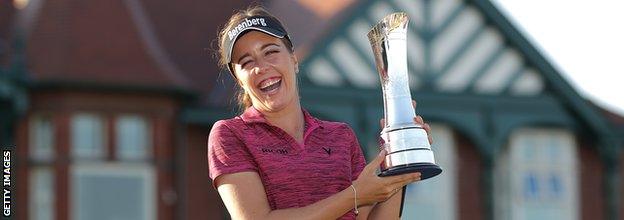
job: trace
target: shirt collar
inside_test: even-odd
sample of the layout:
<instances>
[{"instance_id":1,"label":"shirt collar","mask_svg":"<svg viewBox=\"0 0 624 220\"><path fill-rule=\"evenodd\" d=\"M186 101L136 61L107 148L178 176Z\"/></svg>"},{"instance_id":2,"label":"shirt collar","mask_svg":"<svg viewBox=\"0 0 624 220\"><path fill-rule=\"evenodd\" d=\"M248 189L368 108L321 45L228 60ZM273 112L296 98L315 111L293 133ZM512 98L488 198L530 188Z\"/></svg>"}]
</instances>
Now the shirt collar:
<instances>
[{"instance_id":1,"label":"shirt collar","mask_svg":"<svg viewBox=\"0 0 624 220\"><path fill-rule=\"evenodd\" d=\"M268 124L268 122L265 118L263 114L252 106L246 109L240 116L240 117L243 121L244 122L248 124L253 123L263 123ZM319 119L316 118L312 116L309 112L302 108L302 110L304 114L304 118L305 122L309 128L317 127L317 126L322 128L322 126Z\"/></svg>"}]
</instances>

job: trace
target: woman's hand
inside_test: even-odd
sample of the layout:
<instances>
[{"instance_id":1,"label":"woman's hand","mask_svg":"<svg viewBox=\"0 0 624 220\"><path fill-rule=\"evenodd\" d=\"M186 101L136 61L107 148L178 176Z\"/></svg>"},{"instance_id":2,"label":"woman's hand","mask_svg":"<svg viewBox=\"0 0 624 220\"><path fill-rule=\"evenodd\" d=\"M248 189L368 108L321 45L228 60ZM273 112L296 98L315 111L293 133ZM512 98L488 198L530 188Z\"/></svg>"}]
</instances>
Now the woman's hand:
<instances>
[{"instance_id":1,"label":"woman's hand","mask_svg":"<svg viewBox=\"0 0 624 220\"><path fill-rule=\"evenodd\" d=\"M377 157L366 166L358 177L353 183L353 184L357 191L357 199L358 205L366 205L385 201L391 197L396 193L399 192L402 187L410 183L420 180L421 175L419 172L385 177L378 177L375 170L380 166L386 155L386 151L382 150Z\"/></svg>"},{"instance_id":2,"label":"woman's hand","mask_svg":"<svg viewBox=\"0 0 624 220\"><path fill-rule=\"evenodd\" d=\"M421 125L426 132L428 136L428 138L429 144L433 144L433 139L431 135L431 128L429 124L424 122L424 120L420 115L416 115L416 117L414 117L414 122L417 124ZM382 127L382 129L385 125L385 120L386 119L382 118L380 120L380 127ZM416 101L414 100L412 100L412 104L415 109L416 107Z\"/></svg>"}]
</instances>

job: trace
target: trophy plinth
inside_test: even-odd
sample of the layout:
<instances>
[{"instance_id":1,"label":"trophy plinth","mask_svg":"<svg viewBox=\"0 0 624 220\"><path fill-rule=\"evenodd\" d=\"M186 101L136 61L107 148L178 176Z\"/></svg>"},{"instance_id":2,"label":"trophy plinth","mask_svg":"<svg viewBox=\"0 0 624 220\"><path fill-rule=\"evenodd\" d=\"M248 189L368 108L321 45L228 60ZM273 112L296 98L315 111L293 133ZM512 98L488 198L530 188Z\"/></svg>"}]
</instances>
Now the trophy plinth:
<instances>
[{"instance_id":1,"label":"trophy plinth","mask_svg":"<svg viewBox=\"0 0 624 220\"><path fill-rule=\"evenodd\" d=\"M443 171L435 162L434 155L428 140L427 132L419 125L414 122L415 112L411 102L411 97L407 67L407 48L406 41L408 18L406 13L394 13L385 17L367 34L372 47L376 65L382 87L383 95L385 124L380 136L384 142L382 147L388 152L381 166L380 176L389 176L420 171L422 180L438 175Z\"/></svg>"}]
</instances>

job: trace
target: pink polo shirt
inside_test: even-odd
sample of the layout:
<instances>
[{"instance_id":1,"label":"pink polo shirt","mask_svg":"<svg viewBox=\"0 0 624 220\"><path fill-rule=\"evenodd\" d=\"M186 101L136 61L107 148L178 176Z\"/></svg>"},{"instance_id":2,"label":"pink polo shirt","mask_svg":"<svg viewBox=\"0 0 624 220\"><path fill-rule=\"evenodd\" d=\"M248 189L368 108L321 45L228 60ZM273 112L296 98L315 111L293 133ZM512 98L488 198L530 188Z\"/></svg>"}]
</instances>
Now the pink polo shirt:
<instances>
[{"instance_id":1,"label":"pink polo shirt","mask_svg":"<svg viewBox=\"0 0 624 220\"><path fill-rule=\"evenodd\" d=\"M354 132L347 124L320 120L313 117L304 109L304 115L306 126L303 146L297 143L295 139L280 128L270 125L259 111L250 106L242 115L230 119L217 121L213 126L208 141L208 152L209 176L213 180L221 175L246 171L253 171L258 173L264 186L270 207L274 210L306 206L335 194L349 187L358 176L365 166L366 162ZM356 219L352 209L340 219Z\"/></svg>"}]
</instances>

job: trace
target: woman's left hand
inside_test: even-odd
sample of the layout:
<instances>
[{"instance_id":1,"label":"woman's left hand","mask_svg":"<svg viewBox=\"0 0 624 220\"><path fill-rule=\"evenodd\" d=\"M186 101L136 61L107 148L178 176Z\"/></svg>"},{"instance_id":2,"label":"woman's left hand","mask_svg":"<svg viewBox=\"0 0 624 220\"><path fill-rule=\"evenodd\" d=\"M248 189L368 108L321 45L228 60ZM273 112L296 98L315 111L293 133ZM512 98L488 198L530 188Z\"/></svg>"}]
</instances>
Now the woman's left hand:
<instances>
[{"instance_id":1,"label":"woman's left hand","mask_svg":"<svg viewBox=\"0 0 624 220\"><path fill-rule=\"evenodd\" d=\"M433 139L431 135L431 128L429 124L424 122L424 120L420 115L416 115L416 117L414 117L414 122L417 124L421 125L425 131L426 131L428 136L428 140L430 144L433 144ZM385 125L385 120L386 119L382 118L380 120L380 127L382 127L382 129ZM415 110L416 106L416 101L414 100L412 100L412 104Z\"/></svg>"}]
</instances>

